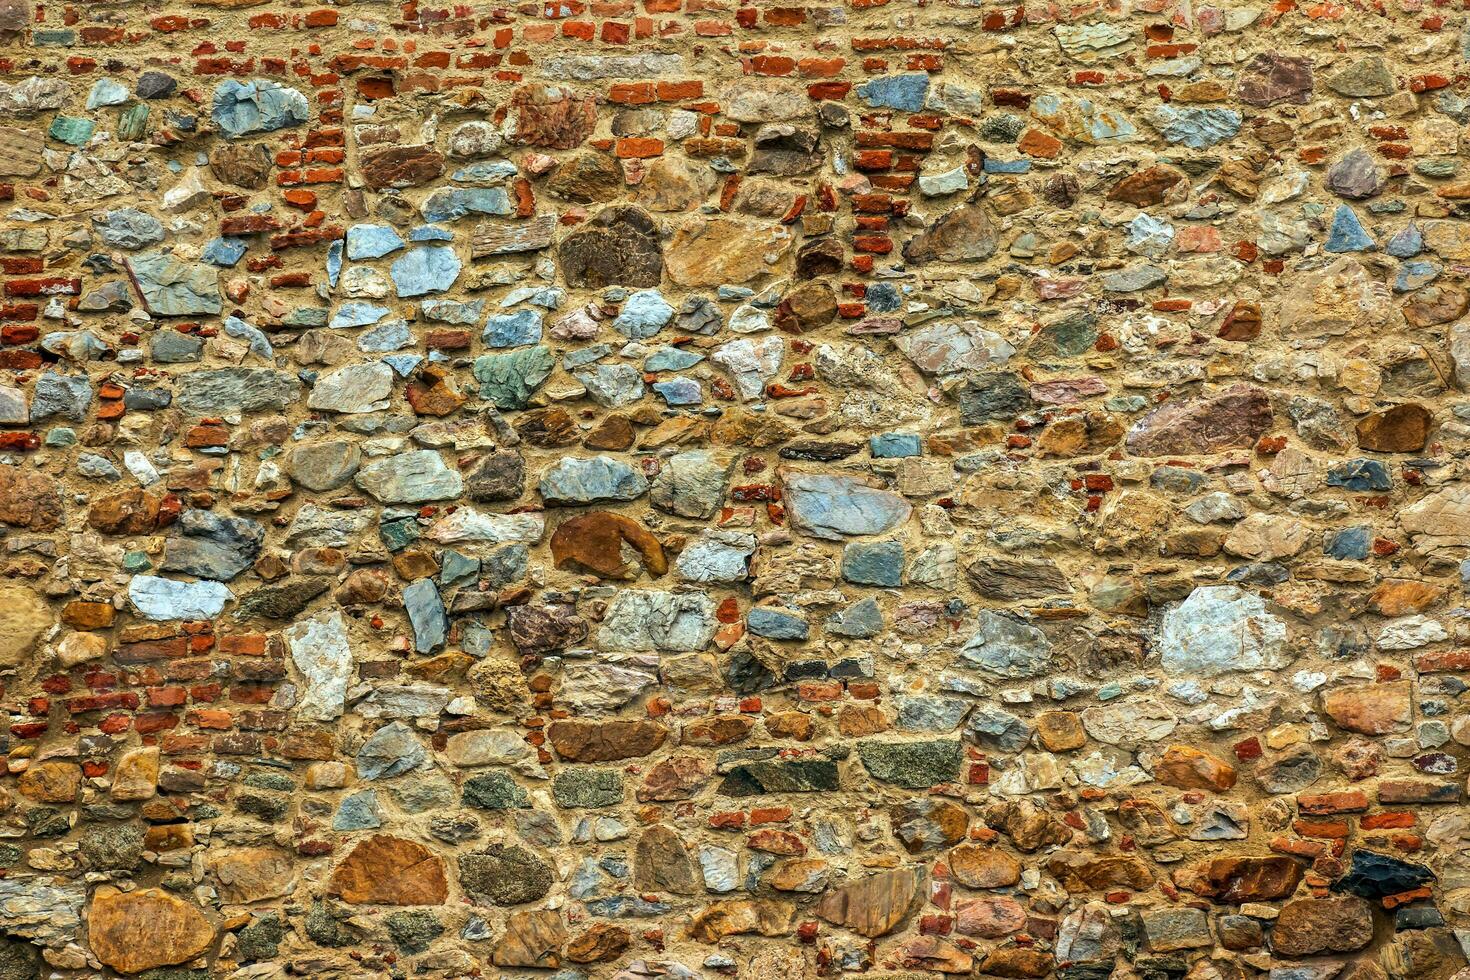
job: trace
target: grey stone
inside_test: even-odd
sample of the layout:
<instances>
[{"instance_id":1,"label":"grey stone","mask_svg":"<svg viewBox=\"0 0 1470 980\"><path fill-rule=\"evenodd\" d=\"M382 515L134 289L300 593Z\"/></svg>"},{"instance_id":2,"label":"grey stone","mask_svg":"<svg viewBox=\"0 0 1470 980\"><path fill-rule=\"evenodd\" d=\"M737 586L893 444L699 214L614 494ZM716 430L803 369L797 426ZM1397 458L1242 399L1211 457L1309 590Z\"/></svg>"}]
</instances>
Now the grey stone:
<instances>
[{"instance_id":1,"label":"grey stone","mask_svg":"<svg viewBox=\"0 0 1470 980\"><path fill-rule=\"evenodd\" d=\"M333 611L291 624L282 633L293 663L306 682L300 686L300 699L296 708L298 716L311 721L330 721L342 716L354 664L344 620L340 612Z\"/></svg>"},{"instance_id":2,"label":"grey stone","mask_svg":"<svg viewBox=\"0 0 1470 980\"><path fill-rule=\"evenodd\" d=\"M213 414L237 411L255 412L269 409L278 411L300 398L300 383L288 374L267 369L249 368L227 368L218 370L192 372L182 376L176 400L177 406L188 413Z\"/></svg>"},{"instance_id":3,"label":"grey stone","mask_svg":"<svg viewBox=\"0 0 1470 980\"><path fill-rule=\"evenodd\" d=\"M448 637L449 623L444 604L438 589L432 579L424 578L414 582L404 588L402 594L403 604L413 629L415 649L421 653L431 652L444 644Z\"/></svg>"},{"instance_id":4,"label":"grey stone","mask_svg":"<svg viewBox=\"0 0 1470 980\"><path fill-rule=\"evenodd\" d=\"M726 481L731 464L728 460L722 461L706 450L694 450L677 454L666 459L652 486L650 501L658 509L691 519L709 519L718 511L724 500Z\"/></svg>"},{"instance_id":5,"label":"grey stone","mask_svg":"<svg viewBox=\"0 0 1470 980\"><path fill-rule=\"evenodd\" d=\"M356 767L358 776L363 779L372 780L397 776L419 767L426 760L426 750L411 728L399 720L381 727L363 743L356 756Z\"/></svg>"},{"instance_id":6,"label":"grey stone","mask_svg":"<svg viewBox=\"0 0 1470 980\"><path fill-rule=\"evenodd\" d=\"M566 457L548 469L543 475L538 485L538 491L548 505L579 504L603 500L630 501L642 496L650 489L647 479L630 464L616 457L600 455L588 458Z\"/></svg>"},{"instance_id":7,"label":"grey stone","mask_svg":"<svg viewBox=\"0 0 1470 980\"><path fill-rule=\"evenodd\" d=\"M982 610L978 618L976 631L962 647L961 655L964 660L989 674L1008 679L1020 679L1040 676L1052 669L1051 645L1041 630L1011 617L988 610Z\"/></svg>"},{"instance_id":8,"label":"grey stone","mask_svg":"<svg viewBox=\"0 0 1470 980\"><path fill-rule=\"evenodd\" d=\"M393 388L394 372L386 363L371 363L348 366L322 376L311 389L307 404L313 410L352 414L382 411L389 406Z\"/></svg>"},{"instance_id":9,"label":"grey stone","mask_svg":"<svg viewBox=\"0 0 1470 980\"><path fill-rule=\"evenodd\" d=\"M840 540L843 536L885 533L907 520L913 509L903 497L893 492L870 487L857 478L834 475L789 474L784 478L785 496L793 527L805 534L827 540Z\"/></svg>"},{"instance_id":10,"label":"grey stone","mask_svg":"<svg viewBox=\"0 0 1470 980\"><path fill-rule=\"evenodd\" d=\"M1246 671L1284 667L1290 660L1285 623L1267 611L1260 596L1233 585L1199 586L1183 601L1168 610L1163 618L1158 639L1162 668L1173 673L1210 676L1229 671Z\"/></svg>"},{"instance_id":11,"label":"grey stone","mask_svg":"<svg viewBox=\"0 0 1470 980\"><path fill-rule=\"evenodd\" d=\"M229 581L247 569L259 555L264 542L265 528L250 518L234 517L221 517L209 511L192 509L185 513L166 541L163 560L159 567L164 571L180 572L202 578Z\"/></svg>"},{"instance_id":12,"label":"grey stone","mask_svg":"<svg viewBox=\"0 0 1470 980\"><path fill-rule=\"evenodd\" d=\"M637 652L661 651L679 653L703 650L710 642L716 629L714 599L703 593L677 593L626 589L618 592L609 604L597 638L599 648L606 651Z\"/></svg>"},{"instance_id":13,"label":"grey stone","mask_svg":"<svg viewBox=\"0 0 1470 980\"><path fill-rule=\"evenodd\" d=\"M457 498L463 491L463 479L457 471L447 466L439 452L432 450L418 450L398 454L371 462L361 468L355 478L356 485L383 503L419 503Z\"/></svg>"}]
</instances>

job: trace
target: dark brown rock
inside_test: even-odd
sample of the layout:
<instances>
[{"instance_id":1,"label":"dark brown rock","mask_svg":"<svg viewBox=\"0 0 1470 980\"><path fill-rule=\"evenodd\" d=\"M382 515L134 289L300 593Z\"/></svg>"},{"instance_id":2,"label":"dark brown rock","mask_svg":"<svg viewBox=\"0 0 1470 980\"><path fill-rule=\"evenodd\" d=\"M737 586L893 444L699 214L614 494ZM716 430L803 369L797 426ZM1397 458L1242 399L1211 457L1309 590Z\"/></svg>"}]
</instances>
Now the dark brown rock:
<instances>
[{"instance_id":1,"label":"dark brown rock","mask_svg":"<svg viewBox=\"0 0 1470 980\"><path fill-rule=\"evenodd\" d=\"M1176 881L1180 886L1220 904L1233 904L1276 901L1288 897L1294 893L1303 876L1303 866L1295 859L1285 856L1248 857L1244 856L1226 856L1204 861L1176 874Z\"/></svg>"},{"instance_id":2,"label":"dark brown rock","mask_svg":"<svg viewBox=\"0 0 1470 980\"><path fill-rule=\"evenodd\" d=\"M1136 857L1121 855L1106 855L1078 850L1059 850L1049 856L1045 867L1070 892L1124 888L1139 890L1148 889L1153 883L1154 877L1148 866Z\"/></svg>"},{"instance_id":3,"label":"dark brown rock","mask_svg":"<svg viewBox=\"0 0 1470 980\"><path fill-rule=\"evenodd\" d=\"M604 511L594 511L562 522L551 537L550 545L556 567L583 569L603 578L622 579L632 577L630 567L624 557L625 546L637 554L641 564L652 576L663 576L668 567L661 544L643 525L628 517Z\"/></svg>"},{"instance_id":4,"label":"dark brown rock","mask_svg":"<svg viewBox=\"0 0 1470 980\"><path fill-rule=\"evenodd\" d=\"M443 861L423 845L413 841L387 835L375 835L359 842L333 872L327 890L349 904L405 905L441 905L447 900L447 883Z\"/></svg>"},{"instance_id":5,"label":"dark brown rock","mask_svg":"<svg viewBox=\"0 0 1470 980\"><path fill-rule=\"evenodd\" d=\"M1108 192L1107 200L1131 204L1140 208L1156 206L1162 203L1168 191L1180 181L1185 179L1184 174L1172 168L1160 165L1139 170L1119 180Z\"/></svg>"},{"instance_id":6,"label":"dark brown rock","mask_svg":"<svg viewBox=\"0 0 1470 980\"><path fill-rule=\"evenodd\" d=\"M1417 452L1423 449L1427 442L1432 420L1432 414L1422 405L1409 403L1367 416L1358 422L1356 430L1359 447L1370 451L1381 452Z\"/></svg>"},{"instance_id":7,"label":"dark brown rock","mask_svg":"<svg viewBox=\"0 0 1470 980\"><path fill-rule=\"evenodd\" d=\"M570 962L582 964L615 960L632 945L632 934L621 926L605 922L598 922L593 924L583 933L573 938L566 946L566 957Z\"/></svg>"},{"instance_id":8,"label":"dark brown rock","mask_svg":"<svg viewBox=\"0 0 1470 980\"><path fill-rule=\"evenodd\" d=\"M553 722L547 729L548 737L559 758L572 762L596 762L615 761L648 755L661 746L668 736L668 728L647 719L592 721L568 719Z\"/></svg>"},{"instance_id":9,"label":"dark brown rock","mask_svg":"<svg viewBox=\"0 0 1470 980\"><path fill-rule=\"evenodd\" d=\"M1268 395L1262 389L1244 384L1238 384L1217 395L1169 402L1145 416L1129 430L1126 441L1127 452L1135 456L1203 455L1230 449L1250 448L1271 426L1274 418Z\"/></svg>"},{"instance_id":10,"label":"dark brown rock","mask_svg":"<svg viewBox=\"0 0 1470 980\"><path fill-rule=\"evenodd\" d=\"M577 615L575 606L569 603L530 603L510 608L508 615L510 639L518 652L524 654L539 654L572 646L586 639L588 632L587 622Z\"/></svg>"},{"instance_id":11,"label":"dark brown rock","mask_svg":"<svg viewBox=\"0 0 1470 980\"><path fill-rule=\"evenodd\" d=\"M249 190L258 190L265 187L273 170L273 156L269 147L262 143L242 143L222 142L217 144L209 151L210 170L219 181Z\"/></svg>"},{"instance_id":12,"label":"dark brown rock","mask_svg":"<svg viewBox=\"0 0 1470 980\"><path fill-rule=\"evenodd\" d=\"M597 123L596 97L591 93L579 93L563 85L534 83L519 87L512 93L506 112L510 142L518 144L564 150L576 148L590 136Z\"/></svg>"},{"instance_id":13,"label":"dark brown rock","mask_svg":"<svg viewBox=\"0 0 1470 980\"><path fill-rule=\"evenodd\" d=\"M651 217L640 209L628 206L612 206L604 209L563 240L558 248L559 265L570 287L597 289L612 285L651 287L659 284L663 271L664 260L657 229Z\"/></svg>"},{"instance_id":14,"label":"dark brown rock","mask_svg":"<svg viewBox=\"0 0 1470 980\"><path fill-rule=\"evenodd\" d=\"M681 836L669 827L657 823L643 832L635 849L634 864L634 885L641 890L689 895L703 892L703 879Z\"/></svg>"},{"instance_id":15,"label":"dark brown rock","mask_svg":"<svg viewBox=\"0 0 1470 980\"><path fill-rule=\"evenodd\" d=\"M11 465L0 465L0 523L36 531L50 531L61 526L63 518L63 504L59 485L53 478L37 470Z\"/></svg>"},{"instance_id":16,"label":"dark brown rock","mask_svg":"<svg viewBox=\"0 0 1470 980\"><path fill-rule=\"evenodd\" d=\"M1306 898L1287 903L1281 910L1272 932L1271 943L1273 951L1282 956L1298 957L1332 953L1351 952L1366 947L1373 939L1373 922L1371 908L1367 902L1354 896L1334 896L1322 898Z\"/></svg>"},{"instance_id":17,"label":"dark brown rock","mask_svg":"<svg viewBox=\"0 0 1470 980\"><path fill-rule=\"evenodd\" d=\"M549 178L546 187L549 193L561 199L583 204L607 202L623 191L624 182L622 170L614 159L606 154L593 152L583 152L574 155L563 162Z\"/></svg>"},{"instance_id":18,"label":"dark brown rock","mask_svg":"<svg viewBox=\"0 0 1470 980\"><path fill-rule=\"evenodd\" d=\"M803 283L784 296L775 313L774 322L777 327L787 333L800 334L815 330L831 322L836 318L837 312L836 296L826 282L814 282Z\"/></svg>"},{"instance_id":19,"label":"dark brown rock","mask_svg":"<svg viewBox=\"0 0 1470 980\"><path fill-rule=\"evenodd\" d=\"M996 253L999 227L983 205L960 205L942 215L920 234L907 242L902 250L905 260L918 264L929 261L952 262L980 261Z\"/></svg>"},{"instance_id":20,"label":"dark brown rock","mask_svg":"<svg viewBox=\"0 0 1470 980\"><path fill-rule=\"evenodd\" d=\"M363 153L359 162L359 172L369 187L375 190L421 186L440 177L445 172L445 159L429 145L393 145Z\"/></svg>"},{"instance_id":21,"label":"dark brown rock","mask_svg":"<svg viewBox=\"0 0 1470 980\"><path fill-rule=\"evenodd\" d=\"M1309 58L1287 56L1271 52L1263 52L1255 57L1241 72L1237 90L1238 100L1253 106L1264 107L1284 102L1301 105L1309 102L1313 88L1312 62Z\"/></svg>"},{"instance_id":22,"label":"dark brown rock","mask_svg":"<svg viewBox=\"0 0 1470 980\"><path fill-rule=\"evenodd\" d=\"M525 491L525 461L519 453L513 450L506 449L488 453L466 477L466 492L470 499L477 501L504 501L517 500Z\"/></svg>"}]
</instances>

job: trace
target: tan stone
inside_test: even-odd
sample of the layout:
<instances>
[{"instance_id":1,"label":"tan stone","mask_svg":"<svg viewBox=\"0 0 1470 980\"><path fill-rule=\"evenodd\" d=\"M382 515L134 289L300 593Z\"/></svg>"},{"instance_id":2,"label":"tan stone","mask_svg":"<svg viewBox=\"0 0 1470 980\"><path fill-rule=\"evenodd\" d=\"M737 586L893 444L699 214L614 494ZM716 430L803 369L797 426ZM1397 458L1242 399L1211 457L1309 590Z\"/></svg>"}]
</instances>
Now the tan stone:
<instances>
[{"instance_id":1,"label":"tan stone","mask_svg":"<svg viewBox=\"0 0 1470 980\"><path fill-rule=\"evenodd\" d=\"M289 894L294 875L292 857L286 852L272 847L248 847L210 851L205 858L206 865L217 881L220 898L227 903L245 904Z\"/></svg>"},{"instance_id":2,"label":"tan stone","mask_svg":"<svg viewBox=\"0 0 1470 980\"><path fill-rule=\"evenodd\" d=\"M1154 774L1156 780L1166 785L1184 789L1207 789L1217 792L1225 792L1235 785L1237 777L1235 768L1223 760L1211 754L1182 745L1170 745L1156 763Z\"/></svg>"},{"instance_id":3,"label":"tan stone","mask_svg":"<svg viewBox=\"0 0 1470 980\"><path fill-rule=\"evenodd\" d=\"M559 967L562 960L561 947L566 943L566 931L558 912L551 910L516 911L506 917L504 933L492 951L491 961L495 966L512 967L525 967L549 969Z\"/></svg>"},{"instance_id":4,"label":"tan stone","mask_svg":"<svg viewBox=\"0 0 1470 980\"><path fill-rule=\"evenodd\" d=\"M18 785L19 791L28 798L43 803L75 803L81 787L82 774L78 764L62 761L49 761L31 765L21 775Z\"/></svg>"},{"instance_id":5,"label":"tan stone","mask_svg":"<svg viewBox=\"0 0 1470 980\"><path fill-rule=\"evenodd\" d=\"M947 853L951 873L955 880L967 887L981 889L1007 887L1020 882L1021 866L1017 860L999 848L977 844L960 844Z\"/></svg>"},{"instance_id":6,"label":"tan stone","mask_svg":"<svg viewBox=\"0 0 1470 980\"><path fill-rule=\"evenodd\" d=\"M375 835L358 843L331 875L328 891L350 904L413 905L441 905L447 900L447 884L443 860L421 844L389 835Z\"/></svg>"},{"instance_id":7,"label":"tan stone","mask_svg":"<svg viewBox=\"0 0 1470 980\"><path fill-rule=\"evenodd\" d=\"M738 284L747 282L763 274L779 274L784 259L791 249L793 238L789 230L780 225L760 225L733 218L694 216L681 225L665 252L666 272L674 282L687 287L712 287L723 283Z\"/></svg>"},{"instance_id":8,"label":"tan stone","mask_svg":"<svg viewBox=\"0 0 1470 980\"><path fill-rule=\"evenodd\" d=\"M912 869L899 869L876 873L852 882L825 895L815 908L816 914L827 921L843 926L869 938L874 938L893 932L907 916L919 889L921 875Z\"/></svg>"},{"instance_id":9,"label":"tan stone","mask_svg":"<svg viewBox=\"0 0 1470 980\"><path fill-rule=\"evenodd\" d=\"M94 894L87 916L87 937L92 951L102 963L122 973L135 973L152 968L185 963L201 955L214 943L215 929L197 907L160 889L152 888L123 892L104 884Z\"/></svg>"},{"instance_id":10,"label":"tan stone","mask_svg":"<svg viewBox=\"0 0 1470 980\"><path fill-rule=\"evenodd\" d=\"M1411 682L1402 681L1368 685L1345 686L1332 689L1323 694L1323 710L1341 728L1361 734L1378 735L1407 730L1413 721Z\"/></svg>"},{"instance_id":11,"label":"tan stone","mask_svg":"<svg viewBox=\"0 0 1470 980\"><path fill-rule=\"evenodd\" d=\"M112 774L111 798L120 801L132 801L152 798L156 793L160 764L160 750L156 747L148 747L134 750L123 755L118 761Z\"/></svg>"}]
</instances>

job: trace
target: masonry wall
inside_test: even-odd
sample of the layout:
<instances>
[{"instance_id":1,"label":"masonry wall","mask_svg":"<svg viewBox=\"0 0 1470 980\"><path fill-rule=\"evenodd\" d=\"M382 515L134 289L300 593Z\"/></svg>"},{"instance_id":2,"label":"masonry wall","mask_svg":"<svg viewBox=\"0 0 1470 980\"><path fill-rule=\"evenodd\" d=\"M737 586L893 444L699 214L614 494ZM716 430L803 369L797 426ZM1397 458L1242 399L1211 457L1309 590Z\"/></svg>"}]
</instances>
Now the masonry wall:
<instances>
[{"instance_id":1,"label":"masonry wall","mask_svg":"<svg viewBox=\"0 0 1470 980\"><path fill-rule=\"evenodd\" d=\"M1082 980L1466 980L1470 943L1466 563L1470 556L1470 299L1465 12L1452 3L1030 4L864 0L810 7L714 0L557 0L519 5L189 0L180 3L0 1L0 702L7 716L0 784L0 980L128 975L167 980L414 976L650 980L961 976Z\"/></svg>"}]
</instances>

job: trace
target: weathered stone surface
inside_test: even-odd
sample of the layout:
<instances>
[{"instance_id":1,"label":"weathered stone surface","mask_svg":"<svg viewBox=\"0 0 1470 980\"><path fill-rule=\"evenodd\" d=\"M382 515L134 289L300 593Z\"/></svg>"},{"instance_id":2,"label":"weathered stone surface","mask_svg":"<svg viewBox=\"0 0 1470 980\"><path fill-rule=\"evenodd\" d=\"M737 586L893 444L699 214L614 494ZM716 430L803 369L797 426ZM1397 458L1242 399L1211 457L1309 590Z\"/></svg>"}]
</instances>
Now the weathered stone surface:
<instances>
[{"instance_id":1,"label":"weathered stone surface","mask_svg":"<svg viewBox=\"0 0 1470 980\"><path fill-rule=\"evenodd\" d=\"M1367 946L1372 941L1373 929L1371 907L1356 896L1298 899L1283 906L1272 931L1271 948L1279 955L1291 957L1309 956L1318 954L1351 952Z\"/></svg>"},{"instance_id":2,"label":"weathered stone surface","mask_svg":"<svg viewBox=\"0 0 1470 980\"><path fill-rule=\"evenodd\" d=\"M93 954L104 964L121 972L130 973L188 962L206 951L215 940L215 928L197 907L160 889L151 888L122 893L108 884L95 891L87 914L88 938Z\"/></svg>"},{"instance_id":3,"label":"weathered stone surface","mask_svg":"<svg viewBox=\"0 0 1470 980\"><path fill-rule=\"evenodd\" d=\"M896 929L908 915L921 883L921 876L912 870L902 869L869 875L828 893L816 906L816 912L821 918L870 938L886 935Z\"/></svg>"},{"instance_id":4,"label":"weathered stone surface","mask_svg":"<svg viewBox=\"0 0 1470 980\"><path fill-rule=\"evenodd\" d=\"M387 835L376 835L360 841L333 870L329 885L329 892L350 904L409 905L437 905L445 903L448 892L443 860L418 842Z\"/></svg>"},{"instance_id":5,"label":"weathered stone surface","mask_svg":"<svg viewBox=\"0 0 1470 980\"><path fill-rule=\"evenodd\" d=\"M1129 430L1126 442L1128 453L1137 456L1196 455L1249 447L1272 425L1273 417L1269 399L1263 390L1247 385L1236 385L1217 395L1196 399L1168 403L1143 418Z\"/></svg>"}]
</instances>

